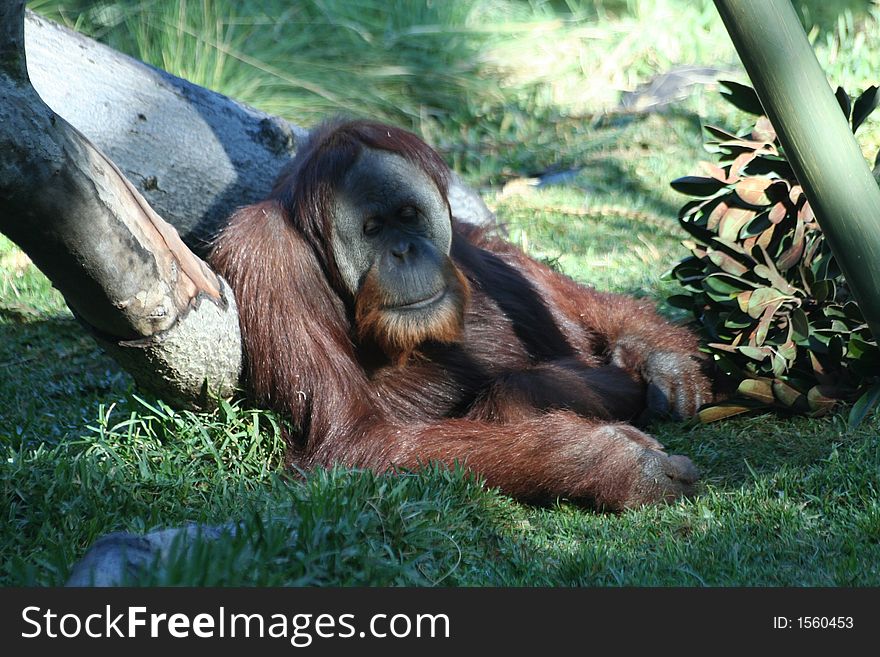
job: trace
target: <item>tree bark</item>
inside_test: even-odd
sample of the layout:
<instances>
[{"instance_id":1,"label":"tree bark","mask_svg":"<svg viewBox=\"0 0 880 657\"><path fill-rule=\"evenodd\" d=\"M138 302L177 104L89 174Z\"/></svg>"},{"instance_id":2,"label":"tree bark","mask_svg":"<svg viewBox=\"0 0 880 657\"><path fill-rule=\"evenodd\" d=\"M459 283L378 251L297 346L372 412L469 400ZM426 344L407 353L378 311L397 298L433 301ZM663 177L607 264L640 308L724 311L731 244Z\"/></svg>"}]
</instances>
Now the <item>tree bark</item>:
<instances>
[{"instance_id":1,"label":"tree bark","mask_svg":"<svg viewBox=\"0 0 880 657\"><path fill-rule=\"evenodd\" d=\"M90 329L98 341L133 375L140 385L179 405L198 405L208 400L207 391L228 396L236 387L241 365L241 343L234 299L230 288L184 245L176 231L160 217L106 156L97 150L83 135L44 104L30 83L24 46L24 0L4 0L0 5L0 230L18 244L61 292L72 311Z\"/></svg>"},{"instance_id":2,"label":"tree bark","mask_svg":"<svg viewBox=\"0 0 880 657\"><path fill-rule=\"evenodd\" d=\"M175 227L187 244L203 253L206 242L236 207L261 200L268 193L275 175L294 153L297 141L306 135L306 131L117 52L86 37L28 12L25 31L29 72L35 88L47 104L84 135L112 160L158 213Z\"/></svg>"}]
</instances>

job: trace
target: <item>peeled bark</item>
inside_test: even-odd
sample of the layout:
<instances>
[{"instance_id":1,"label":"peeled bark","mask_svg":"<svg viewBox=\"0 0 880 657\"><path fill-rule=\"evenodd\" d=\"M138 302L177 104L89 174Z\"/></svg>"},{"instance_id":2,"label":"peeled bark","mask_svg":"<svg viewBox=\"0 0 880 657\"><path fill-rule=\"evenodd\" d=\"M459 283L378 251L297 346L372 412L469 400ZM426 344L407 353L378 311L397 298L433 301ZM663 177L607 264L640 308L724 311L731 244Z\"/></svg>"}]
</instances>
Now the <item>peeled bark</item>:
<instances>
[{"instance_id":1,"label":"peeled bark","mask_svg":"<svg viewBox=\"0 0 880 657\"><path fill-rule=\"evenodd\" d=\"M141 385L173 403L191 405L206 401L206 391L229 396L237 383L241 365L241 347L236 308L230 288L186 247L173 227L162 220L113 163L72 126L53 112L41 99L29 81L24 46L24 1L6 0L0 7L0 230L20 246L63 295L77 317Z\"/></svg>"}]
</instances>

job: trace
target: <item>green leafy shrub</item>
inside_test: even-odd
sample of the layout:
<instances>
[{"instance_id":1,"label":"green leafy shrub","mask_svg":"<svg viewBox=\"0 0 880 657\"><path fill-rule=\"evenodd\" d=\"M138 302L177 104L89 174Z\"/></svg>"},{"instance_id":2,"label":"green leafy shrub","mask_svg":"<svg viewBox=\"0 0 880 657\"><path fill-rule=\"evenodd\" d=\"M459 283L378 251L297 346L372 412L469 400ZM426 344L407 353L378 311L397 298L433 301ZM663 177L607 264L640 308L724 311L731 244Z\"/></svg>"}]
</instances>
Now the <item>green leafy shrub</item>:
<instances>
[{"instance_id":1,"label":"green leafy shrub","mask_svg":"<svg viewBox=\"0 0 880 657\"><path fill-rule=\"evenodd\" d=\"M672 305L691 311L704 338L705 348L738 388L732 399L701 411L701 419L708 421L757 408L775 407L801 413L823 414L840 401L858 400L849 418L856 425L880 396L880 351L845 281L769 120L763 114L757 95L750 87L725 81L725 97L739 109L759 117L750 133L738 136L715 127L705 127L713 139L706 146L718 155L719 164L701 162L702 174L673 180L673 189L696 198L684 205L679 214L680 225L692 237L683 243L692 253L670 272L687 291L668 300ZM841 88L836 96L854 132L879 102L878 88L873 86L853 102Z\"/></svg>"}]
</instances>

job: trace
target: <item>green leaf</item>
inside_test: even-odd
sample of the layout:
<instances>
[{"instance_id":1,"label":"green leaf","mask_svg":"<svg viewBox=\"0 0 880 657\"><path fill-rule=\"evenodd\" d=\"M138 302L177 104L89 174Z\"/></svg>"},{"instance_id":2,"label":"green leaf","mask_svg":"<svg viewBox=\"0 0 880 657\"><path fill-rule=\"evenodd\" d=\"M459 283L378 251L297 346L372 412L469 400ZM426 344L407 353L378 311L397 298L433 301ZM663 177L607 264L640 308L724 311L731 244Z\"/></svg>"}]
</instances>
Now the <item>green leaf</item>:
<instances>
[{"instance_id":1,"label":"green leaf","mask_svg":"<svg viewBox=\"0 0 880 657\"><path fill-rule=\"evenodd\" d=\"M847 345L847 355L851 358L858 359L862 358L865 354L870 352L875 349L874 345L864 341L856 337L851 337Z\"/></svg>"},{"instance_id":2,"label":"green leaf","mask_svg":"<svg viewBox=\"0 0 880 657\"><path fill-rule=\"evenodd\" d=\"M748 302L747 312L749 316L758 319L764 312L765 308L772 307L777 307L791 297L773 288L769 287L765 287L754 290Z\"/></svg>"},{"instance_id":3,"label":"green leaf","mask_svg":"<svg viewBox=\"0 0 880 657\"><path fill-rule=\"evenodd\" d=\"M719 250L726 252L736 258L750 262L754 261L754 256L743 247L736 242L725 241L716 236L712 236L707 242L708 245Z\"/></svg>"},{"instance_id":4,"label":"green leaf","mask_svg":"<svg viewBox=\"0 0 880 657\"><path fill-rule=\"evenodd\" d=\"M791 311L790 318L793 333L792 338L799 343L806 341L809 337L810 333L810 325L805 312L800 308L796 308Z\"/></svg>"},{"instance_id":5,"label":"green leaf","mask_svg":"<svg viewBox=\"0 0 880 657\"><path fill-rule=\"evenodd\" d=\"M751 131L738 136L720 128L706 127L710 149L720 154L715 165L705 166L697 176L681 179L672 186L686 193L710 195L690 201L678 216L682 227L692 237L684 244L693 255L673 270L673 275L690 293L670 299L670 305L688 309L699 323L703 337L720 370L743 385L731 407L709 407L703 414L704 421L744 412L758 405L785 407L795 412L822 414L856 389L880 381L880 353L794 175L769 121L762 116ZM856 129L880 102L880 89L873 87L853 101L839 88L836 99ZM742 110L763 114L757 94L744 84L724 83L725 97ZM880 154L875 174L880 184Z\"/></svg>"},{"instance_id":6,"label":"green leaf","mask_svg":"<svg viewBox=\"0 0 880 657\"><path fill-rule=\"evenodd\" d=\"M237 414L235 408L225 399L221 398L219 401L219 406L224 422L231 422L235 420Z\"/></svg>"},{"instance_id":7,"label":"green leaf","mask_svg":"<svg viewBox=\"0 0 880 657\"><path fill-rule=\"evenodd\" d=\"M848 425L854 428L860 425L861 423L880 399L880 384L876 384L863 393L853 406L848 417Z\"/></svg>"},{"instance_id":8,"label":"green leaf","mask_svg":"<svg viewBox=\"0 0 880 657\"><path fill-rule=\"evenodd\" d=\"M839 363L843 360L844 346L842 337L838 334L833 334L830 339L828 345L828 352L830 360L834 363Z\"/></svg>"},{"instance_id":9,"label":"green leaf","mask_svg":"<svg viewBox=\"0 0 880 657\"><path fill-rule=\"evenodd\" d=\"M751 87L732 81L725 80L718 82L722 88L721 94L725 99L739 109L747 113L752 114L757 116L764 115L764 110L756 92Z\"/></svg>"},{"instance_id":10,"label":"green leaf","mask_svg":"<svg viewBox=\"0 0 880 657\"><path fill-rule=\"evenodd\" d=\"M858 305L853 301L846 302L843 307L843 311L846 318L860 324L865 322L864 317Z\"/></svg>"},{"instance_id":11,"label":"green leaf","mask_svg":"<svg viewBox=\"0 0 880 657\"><path fill-rule=\"evenodd\" d=\"M756 155L744 168L744 173L751 175L755 175L764 176L772 174L785 181L794 181L795 177L789 163L780 156L767 154Z\"/></svg>"},{"instance_id":12,"label":"green leaf","mask_svg":"<svg viewBox=\"0 0 880 657\"><path fill-rule=\"evenodd\" d=\"M855 101L853 105L852 116L852 129L854 133L864 121L874 110L880 101L880 94L878 94L878 87L875 84L864 91Z\"/></svg>"},{"instance_id":13,"label":"green leaf","mask_svg":"<svg viewBox=\"0 0 880 657\"><path fill-rule=\"evenodd\" d=\"M759 362L764 360L773 353L771 348L765 347L759 347L741 346L736 349L749 358Z\"/></svg>"},{"instance_id":14,"label":"green leaf","mask_svg":"<svg viewBox=\"0 0 880 657\"><path fill-rule=\"evenodd\" d=\"M706 244L713 240L715 236L713 232L706 229L693 222L681 220L678 222L683 229L700 242Z\"/></svg>"},{"instance_id":15,"label":"green leaf","mask_svg":"<svg viewBox=\"0 0 880 657\"><path fill-rule=\"evenodd\" d=\"M701 214L701 209L707 204L712 202L712 199L697 198L687 202L679 211L679 221L695 221L694 216Z\"/></svg>"},{"instance_id":16,"label":"green leaf","mask_svg":"<svg viewBox=\"0 0 880 657\"><path fill-rule=\"evenodd\" d=\"M741 333L740 329L750 327L754 325L754 320L748 317L745 313L737 312L733 312L725 319L724 324L725 328L734 329L734 333Z\"/></svg>"},{"instance_id":17,"label":"green leaf","mask_svg":"<svg viewBox=\"0 0 880 657\"><path fill-rule=\"evenodd\" d=\"M824 355L828 353L828 344L831 338L826 334L819 331L813 330L808 339L808 347L811 357L820 354Z\"/></svg>"},{"instance_id":18,"label":"green leaf","mask_svg":"<svg viewBox=\"0 0 880 657\"><path fill-rule=\"evenodd\" d=\"M666 301L670 305L677 308L688 310L692 310L694 305L694 297L690 295L681 294L679 295L673 295L668 297Z\"/></svg>"},{"instance_id":19,"label":"green leaf","mask_svg":"<svg viewBox=\"0 0 880 657\"><path fill-rule=\"evenodd\" d=\"M816 302L821 305L830 299L833 299L836 293L836 287L833 281L828 279L818 280L812 285L812 294Z\"/></svg>"},{"instance_id":20,"label":"green leaf","mask_svg":"<svg viewBox=\"0 0 880 657\"><path fill-rule=\"evenodd\" d=\"M835 259L827 253L819 253L813 263L811 268L817 281L825 279L833 279L840 275L840 271L836 264ZM823 240L823 245L825 244Z\"/></svg>"},{"instance_id":21,"label":"green leaf","mask_svg":"<svg viewBox=\"0 0 880 657\"><path fill-rule=\"evenodd\" d=\"M713 300L721 302L731 301L738 295L752 286L752 284L745 280L738 277L722 273L714 273L704 278L702 282L702 286L704 290Z\"/></svg>"},{"instance_id":22,"label":"green leaf","mask_svg":"<svg viewBox=\"0 0 880 657\"><path fill-rule=\"evenodd\" d=\"M777 347L778 353L787 361L793 364L797 357L798 353L797 346L793 341L789 339Z\"/></svg>"},{"instance_id":23,"label":"green leaf","mask_svg":"<svg viewBox=\"0 0 880 657\"><path fill-rule=\"evenodd\" d=\"M855 375L867 380L876 380L876 376L880 368L880 352L874 351L869 355L865 355L860 358L850 361L849 368Z\"/></svg>"},{"instance_id":24,"label":"green leaf","mask_svg":"<svg viewBox=\"0 0 880 657\"><path fill-rule=\"evenodd\" d=\"M787 372L789 363L778 351L772 351L771 356L771 369L775 377L780 378L784 376Z\"/></svg>"},{"instance_id":25,"label":"green leaf","mask_svg":"<svg viewBox=\"0 0 880 657\"><path fill-rule=\"evenodd\" d=\"M771 235L774 226L769 217L770 212L765 210L753 218L740 232L739 236L743 239L749 237L757 236L769 230ZM769 242L770 237L766 238Z\"/></svg>"}]
</instances>

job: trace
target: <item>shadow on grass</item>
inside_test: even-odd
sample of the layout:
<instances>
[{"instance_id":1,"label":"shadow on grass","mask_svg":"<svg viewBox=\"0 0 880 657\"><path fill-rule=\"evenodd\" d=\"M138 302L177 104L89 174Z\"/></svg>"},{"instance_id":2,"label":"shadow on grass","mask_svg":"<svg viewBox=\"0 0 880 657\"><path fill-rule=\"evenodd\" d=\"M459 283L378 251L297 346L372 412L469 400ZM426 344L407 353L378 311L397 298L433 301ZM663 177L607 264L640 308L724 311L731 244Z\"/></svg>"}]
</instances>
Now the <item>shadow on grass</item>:
<instances>
[{"instance_id":1,"label":"shadow on grass","mask_svg":"<svg viewBox=\"0 0 880 657\"><path fill-rule=\"evenodd\" d=\"M9 440L14 445L26 442L57 441L82 424L84 416L92 416L97 403L106 402L109 397L123 395L128 388L130 379L97 345L75 320L69 317L54 317L20 323L0 323L0 439Z\"/></svg>"},{"instance_id":2,"label":"shadow on grass","mask_svg":"<svg viewBox=\"0 0 880 657\"><path fill-rule=\"evenodd\" d=\"M131 457L114 458L100 439L31 452L3 468L2 501L11 521L0 534L0 552L8 556L1 574L4 584L61 584L73 563L97 537L113 529L140 532L190 521L212 524L241 523L241 533L235 540L200 542L176 557L165 574L151 572L139 583L205 585L408 585L413 586L478 585L556 586L861 585L880 583L880 514L877 502L876 473L880 457L873 427L834 445L834 421L811 421L812 427L779 420L777 440L768 440L764 451L780 453L756 467L724 468L706 461L709 447L730 463L755 456L756 446L722 443L720 432L732 440L740 433L758 433L748 421L736 420L719 427L714 435L682 431L680 425L661 425L657 433L672 451L691 454L707 472L707 488L694 500L614 515L601 514L566 504L541 508L519 504L475 484L464 472L435 467L416 475L381 476L366 472L316 470L297 483L278 472L248 486L237 476L193 459L194 473L182 477L179 464L162 465L162 453L178 451L168 462L188 458L172 441L145 454L142 463ZM785 432L811 433L803 449L781 449Z\"/></svg>"},{"instance_id":3,"label":"shadow on grass","mask_svg":"<svg viewBox=\"0 0 880 657\"><path fill-rule=\"evenodd\" d=\"M691 455L702 469L704 481L730 489L749 484L758 477L771 475L785 468L807 468L820 465L838 445L850 448L871 435L868 427L856 431L847 428L843 417L835 416L819 419L800 417L787 417L771 414L760 414L684 429L677 425L659 424L652 428L654 433L669 449Z\"/></svg>"},{"instance_id":4,"label":"shadow on grass","mask_svg":"<svg viewBox=\"0 0 880 657\"><path fill-rule=\"evenodd\" d=\"M621 586L863 586L880 584L880 506L876 473L880 467L880 447L875 440L880 423L875 417L871 425L857 431L846 430L838 417L816 420L803 418L787 419L764 416L729 421L689 432L674 424L656 425L655 433L671 452L690 454L704 472L704 490L694 499L669 506L644 509L613 516L587 513L573 507L527 512L529 531L521 532L526 555L541 554L543 576L558 585ZM529 572L529 560L524 556L519 563L520 577Z\"/></svg>"}]
</instances>

